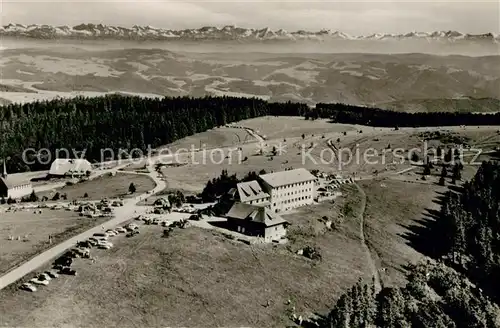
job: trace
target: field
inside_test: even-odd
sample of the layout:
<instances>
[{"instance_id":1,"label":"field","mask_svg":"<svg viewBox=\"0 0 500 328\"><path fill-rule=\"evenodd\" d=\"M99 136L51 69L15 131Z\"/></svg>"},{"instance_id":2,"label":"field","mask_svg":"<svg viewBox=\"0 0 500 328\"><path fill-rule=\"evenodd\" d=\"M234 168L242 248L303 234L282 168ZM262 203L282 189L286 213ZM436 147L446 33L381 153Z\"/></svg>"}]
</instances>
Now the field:
<instances>
[{"instance_id":1,"label":"field","mask_svg":"<svg viewBox=\"0 0 500 328\"><path fill-rule=\"evenodd\" d=\"M229 174L236 174L241 178L250 171L258 172L263 169L267 172L277 171L292 167L294 168L303 167L331 172L336 170L333 154L327 144L329 138L340 136L345 131L354 129L354 127L343 125L331 124L324 121L311 122L295 117L265 117L239 122L237 126L243 126L259 130L259 134L267 133L272 135L273 126L282 130L274 136L280 136L266 140L262 149L260 142L240 145L241 152L235 151L220 145L221 149L176 156L176 162L184 164L180 166L170 166L162 168L162 173L167 178L168 189L175 190L183 190L189 192L200 192L208 180L219 176L222 170L227 170ZM205 138L201 133L190 137L191 142L195 145ZM320 133L313 133L313 125L318 123ZM278 154L272 155L273 146L278 150ZM303 140L301 134L307 134ZM263 149L262 156L259 150ZM312 149L308 148L313 145Z\"/></svg>"},{"instance_id":2,"label":"field","mask_svg":"<svg viewBox=\"0 0 500 328\"><path fill-rule=\"evenodd\" d=\"M198 149L204 147L208 149L220 147L233 147L245 143L249 143L257 141L246 131L247 130L234 128L223 127L221 128L215 128L211 130L193 135L182 139L168 145L168 149L174 152L180 149L190 150L193 149Z\"/></svg>"},{"instance_id":3,"label":"field","mask_svg":"<svg viewBox=\"0 0 500 328\"><path fill-rule=\"evenodd\" d=\"M364 213L365 233L366 240L378 268L382 285L387 286L400 285L405 283L405 270L403 269L406 264L418 262L422 257L411 245L407 237L411 234L413 227L419 226L418 221L424 218L427 213L427 209L438 210L439 206L434 202L438 196L437 192L443 192L446 188L430 184L408 183L386 179L382 180L364 181L359 184L366 196L366 208Z\"/></svg>"},{"instance_id":4,"label":"field","mask_svg":"<svg viewBox=\"0 0 500 328\"><path fill-rule=\"evenodd\" d=\"M412 148L422 161L425 147L424 136L425 131L437 131L437 128L428 129L424 128L416 129L409 128L396 131L392 129L344 125L329 123L325 120L311 121L290 117L264 117L239 122L237 126L243 126L257 130L262 135L268 134L263 153L259 155L260 147L259 142L240 146L241 153L222 147L219 151L212 150L177 156L175 161L184 165L163 167L162 172L167 180L169 190L181 190L189 192L200 192L208 180L219 176L222 170L227 170L229 174L237 174L240 178L250 171L258 172L263 169L268 172L292 168L304 167L311 170L316 169L326 172L337 172L346 176L371 177L378 175L395 174L404 170L410 170L403 175L408 179L414 181L421 177L418 173L420 169L413 166L408 162L409 152ZM453 137L467 137L468 144L489 150L500 144L500 136L497 132L497 127L466 128L451 127L439 130L452 137L426 141L428 147L444 146L452 144ZM343 149L342 162L338 160L338 151L334 152L328 145L329 139L339 149ZM194 135L189 138L195 144L204 136ZM273 157L272 147L283 150ZM319 126L315 131L314 125Z\"/></svg>"},{"instance_id":5,"label":"field","mask_svg":"<svg viewBox=\"0 0 500 328\"><path fill-rule=\"evenodd\" d=\"M327 120L306 120L302 117L277 117L267 116L263 117L245 120L238 122L237 125L249 128L270 140L274 139L299 137L303 134L309 137L313 134L318 135L327 134L335 132L354 131L354 127L350 125L338 124L333 125Z\"/></svg>"},{"instance_id":6,"label":"field","mask_svg":"<svg viewBox=\"0 0 500 328\"><path fill-rule=\"evenodd\" d=\"M0 214L0 274L7 272L11 268L17 265L50 247L48 240L49 235L53 235L53 243L57 243L81 232L102 222L105 218L100 218L92 219L79 217L77 213L69 211L53 210L43 209L41 214L34 214L34 210L10 212ZM9 235L15 238L19 236L22 240L8 240ZM25 235L28 241L23 241Z\"/></svg>"},{"instance_id":7,"label":"field","mask_svg":"<svg viewBox=\"0 0 500 328\"><path fill-rule=\"evenodd\" d=\"M153 180L144 175L128 173L118 173L114 176L101 176L92 180L81 182L71 185L67 185L54 191L38 193L39 198L46 196L51 199L56 192L67 195L67 201L80 200L99 200L105 198L129 197L128 190L130 183L134 184L136 188L136 194L143 193L154 188L155 185ZM83 198L86 193L88 194L88 198Z\"/></svg>"}]
</instances>

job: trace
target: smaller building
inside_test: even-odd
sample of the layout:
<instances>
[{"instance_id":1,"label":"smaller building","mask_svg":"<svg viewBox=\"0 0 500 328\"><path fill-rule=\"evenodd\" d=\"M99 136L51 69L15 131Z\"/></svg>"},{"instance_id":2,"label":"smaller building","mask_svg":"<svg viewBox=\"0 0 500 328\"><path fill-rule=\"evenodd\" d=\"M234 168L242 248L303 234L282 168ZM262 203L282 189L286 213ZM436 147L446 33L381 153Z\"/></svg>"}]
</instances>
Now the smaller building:
<instances>
[{"instance_id":1,"label":"smaller building","mask_svg":"<svg viewBox=\"0 0 500 328\"><path fill-rule=\"evenodd\" d=\"M278 215L266 207L241 203L238 202L234 204L226 215L228 223L228 227L233 230L246 235L264 238L266 242L282 239L286 236L286 227L288 226L288 222Z\"/></svg>"},{"instance_id":2,"label":"smaller building","mask_svg":"<svg viewBox=\"0 0 500 328\"><path fill-rule=\"evenodd\" d=\"M92 167L89 161L82 159L56 159L51 165L49 172L49 177L66 177L68 176L75 177L88 175L92 171Z\"/></svg>"},{"instance_id":3,"label":"smaller building","mask_svg":"<svg viewBox=\"0 0 500 328\"><path fill-rule=\"evenodd\" d=\"M246 204L262 206L266 206L270 205L270 195L262 189L259 183L255 181L243 182L237 184L237 189L236 200L242 203Z\"/></svg>"},{"instance_id":4,"label":"smaller building","mask_svg":"<svg viewBox=\"0 0 500 328\"><path fill-rule=\"evenodd\" d=\"M4 160L2 173L0 177L0 197L3 197L5 199L11 198L12 199L20 198L24 196L29 195L33 190L32 183L28 180L23 178L21 174L16 174L13 176L8 176L6 169L5 161Z\"/></svg>"}]
</instances>

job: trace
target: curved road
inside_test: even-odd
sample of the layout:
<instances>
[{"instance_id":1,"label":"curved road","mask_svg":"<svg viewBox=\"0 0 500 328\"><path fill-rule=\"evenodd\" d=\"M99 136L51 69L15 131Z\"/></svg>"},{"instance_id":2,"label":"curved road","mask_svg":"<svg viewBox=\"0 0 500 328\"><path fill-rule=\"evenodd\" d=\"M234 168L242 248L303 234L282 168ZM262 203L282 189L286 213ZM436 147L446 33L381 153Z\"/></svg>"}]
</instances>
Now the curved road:
<instances>
[{"instance_id":1,"label":"curved road","mask_svg":"<svg viewBox=\"0 0 500 328\"><path fill-rule=\"evenodd\" d=\"M143 200L151 195L159 192L166 187L166 183L161 179L150 164L148 167L149 173L136 173L150 176L156 183L155 188L147 193L142 194L132 198L124 200L124 207L115 208L115 217L101 225L95 227L69 239L47 250L21 265L8 272L0 278L0 290L20 279L26 275L37 269L75 245L78 241L82 241L89 238L95 233L102 232L102 226L105 229L110 229L132 219L137 216L146 212L146 207L142 206L137 206L137 203ZM114 168L116 171L118 168Z\"/></svg>"}]
</instances>

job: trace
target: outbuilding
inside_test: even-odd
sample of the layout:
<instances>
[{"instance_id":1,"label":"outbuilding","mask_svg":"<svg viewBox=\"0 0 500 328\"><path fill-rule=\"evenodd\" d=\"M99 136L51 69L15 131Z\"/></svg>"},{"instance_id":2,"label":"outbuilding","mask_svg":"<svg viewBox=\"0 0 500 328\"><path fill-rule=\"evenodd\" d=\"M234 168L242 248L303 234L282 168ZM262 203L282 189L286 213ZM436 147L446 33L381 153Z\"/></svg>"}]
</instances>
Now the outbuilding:
<instances>
[{"instance_id":1,"label":"outbuilding","mask_svg":"<svg viewBox=\"0 0 500 328\"><path fill-rule=\"evenodd\" d=\"M267 242L284 238L286 235L286 228L289 223L280 216L266 207L235 202L226 215L228 223L228 227L232 230L251 236L262 237Z\"/></svg>"},{"instance_id":2,"label":"outbuilding","mask_svg":"<svg viewBox=\"0 0 500 328\"><path fill-rule=\"evenodd\" d=\"M75 177L81 176L90 175L92 168L90 162L84 159L62 159L58 158L51 165L49 173L50 177Z\"/></svg>"}]
</instances>

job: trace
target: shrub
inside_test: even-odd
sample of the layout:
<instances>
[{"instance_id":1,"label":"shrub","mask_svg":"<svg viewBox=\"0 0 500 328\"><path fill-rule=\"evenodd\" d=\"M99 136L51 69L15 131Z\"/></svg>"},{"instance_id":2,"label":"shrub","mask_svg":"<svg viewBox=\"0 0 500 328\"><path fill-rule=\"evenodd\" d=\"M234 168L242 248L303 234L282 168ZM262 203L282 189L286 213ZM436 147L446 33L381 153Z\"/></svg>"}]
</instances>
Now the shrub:
<instances>
[{"instance_id":1,"label":"shrub","mask_svg":"<svg viewBox=\"0 0 500 328\"><path fill-rule=\"evenodd\" d=\"M60 199L60 193L58 192L57 191L53 197L52 196L52 201L56 201Z\"/></svg>"}]
</instances>

